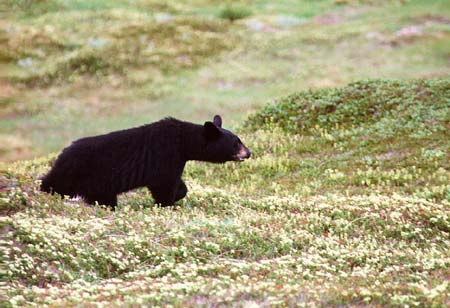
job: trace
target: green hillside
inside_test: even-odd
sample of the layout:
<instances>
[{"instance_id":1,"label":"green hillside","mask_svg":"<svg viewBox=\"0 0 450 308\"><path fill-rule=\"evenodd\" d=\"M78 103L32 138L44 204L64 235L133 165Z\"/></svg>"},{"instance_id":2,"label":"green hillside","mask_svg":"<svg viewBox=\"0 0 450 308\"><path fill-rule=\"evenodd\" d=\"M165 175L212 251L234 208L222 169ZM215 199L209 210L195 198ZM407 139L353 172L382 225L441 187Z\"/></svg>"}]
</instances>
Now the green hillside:
<instances>
[{"instance_id":1,"label":"green hillside","mask_svg":"<svg viewBox=\"0 0 450 308\"><path fill-rule=\"evenodd\" d=\"M0 6L0 161L7 162L43 156L60 150L75 139L147 123L169 116L202 123L216 114L222 114L229 125L237 126L271 99L302 90L344 86L352 81L379 78L401 79L420 78L449 78L450 8L447 0L286 0L280 1L258 0L178 0L174 1L134 0L1 0Z\"/></svg>"},{"instance_id":2,"label":"green hillside","mask_svg":"<svg viewBox=\"0 0 450 308\"><path fill-rule=\"evenodd\" d=\"M55 154L35 160L4 164L1 191L4 256L7 306L41 306L60 307L83 306L235 306L239 307L300 306L445 307L450 305L450 165L449 161L450 83L448 79L424 80L375 80L355 82L339 88L303 91L281 98L257 111L240 127L239 134L255 155L248 162L219 165L189 162L184 177L190 191L185 199L175 208L153 207L151 195L144 188L120 196L118 211L112 212L99 206L88 206L80 200L63 200L37 191L38 177L47 171Z\"/></svg>"}]
</instances>

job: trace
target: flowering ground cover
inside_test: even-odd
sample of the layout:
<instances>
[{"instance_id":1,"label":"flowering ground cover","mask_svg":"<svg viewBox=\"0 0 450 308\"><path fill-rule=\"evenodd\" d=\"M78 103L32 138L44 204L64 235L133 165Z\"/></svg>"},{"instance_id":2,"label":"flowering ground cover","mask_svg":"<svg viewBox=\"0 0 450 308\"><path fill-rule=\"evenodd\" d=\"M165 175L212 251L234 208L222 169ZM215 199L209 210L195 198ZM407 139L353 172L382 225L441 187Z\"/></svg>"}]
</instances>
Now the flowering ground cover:
<instances>
[{"instance_id":1,"label":"flowering ground cover","mask_svg":"<svg viewBox=\"0 0 450 308\"><path fill-rule=\"evenodd\" d=\"M377 80L356 82L340 88L300 92L279 99L256 112L239 128L242 139L253 151L255 157L241 164L231 163L220 165L189 162L184 177L190 191L186 199L173 208L161 208L153 205L151 196L145 188L122 195L117 210L113 212L100 206L88 206L80 200L63 199L38 192L38 177L47 171L56 154L2 166L1 205L2 250L5 305L13 307L130 306L226 306L249 307L292 306L306 307L357 306L445 307L450 305L450 167L449 159L450 83L447 79L402 81Z\"/></svg>"}]
</instances>

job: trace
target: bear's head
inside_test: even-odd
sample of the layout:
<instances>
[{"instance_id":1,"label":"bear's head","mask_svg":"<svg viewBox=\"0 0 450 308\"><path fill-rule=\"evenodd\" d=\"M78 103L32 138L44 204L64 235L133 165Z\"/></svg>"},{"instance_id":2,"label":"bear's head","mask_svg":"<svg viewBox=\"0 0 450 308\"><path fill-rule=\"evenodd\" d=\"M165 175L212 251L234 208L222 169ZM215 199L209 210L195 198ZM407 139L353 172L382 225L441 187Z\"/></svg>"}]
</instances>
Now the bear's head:
<instances>
[{"instance_id":1,"label":"bear's head","mask_svg":"<svg viewBox=\"0 0 450 308\"><path fill-rule=\"evenodd\" d=\"M227 130L222 128L222 120L220 116L216 115L213 120L213 122L208 121L204 123L204 134L206 141L206 153L208 161L218 163L222 163L228 161L242 161L249 158L251 156L251 152L241 141L238 136Z\"/></svg>"}]
</instances>

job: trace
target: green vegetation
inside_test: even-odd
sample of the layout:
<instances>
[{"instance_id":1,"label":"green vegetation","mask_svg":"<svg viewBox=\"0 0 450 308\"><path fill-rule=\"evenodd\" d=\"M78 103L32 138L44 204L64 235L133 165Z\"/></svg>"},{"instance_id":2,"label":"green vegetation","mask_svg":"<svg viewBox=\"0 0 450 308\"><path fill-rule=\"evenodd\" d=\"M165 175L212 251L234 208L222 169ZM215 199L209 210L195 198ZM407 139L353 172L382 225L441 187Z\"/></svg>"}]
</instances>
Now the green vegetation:
<instances>
[{"instance_id":1,"label":"green vegetation","mask_svg":"<svg viewBox=\"0 0 450 308\"><path fill-rule=\"evenodd\" d=\"M450 119L448 95L450 88L449 80L418 80L414 81L371 81L354 83L342 88L296 93L267 106L249 119L241 130L242 138L254 152L254 158L242 164L230 163L222 165L189 162L184 176L191 192L175 209L154 207L148 190L142 189L119 197L119 208L115 213L98 206L90 207L79 200L63 200L37 191L38 177L46 171L54 155L36 160L11 164L5 170L6 189L2 197L4 216L1 223L6 231L8 295L13 306L32 304L58 306L76 306L96 302L103 305L173 305L177 306L216 305L263 305L338 306L343 304L381 306L447 306L450 302L450 287L447 281L450 265L450 177L448 125Z\"/></svg>"},{"instance_id":2,"label":"green vegetation","mask_svg":"<svg viewBox=\"0 0 450 308\"><path fill-rule=\"evenodd\" d=\"M229 47L233 41L231 33L224 39L227 26L219 21L182 17L173 18L170 22L159 22L138 14L130 15L123 12L70 13L65 16L45 16L36 20L34 25L29 25L17 28L7 38L0 56L13 60L27 59L34 68L21 75L15 76L13 80L33 86L38 85L48 85L57 81L62 82L71 81L81 74L96 75L109 75L115 73L122 75L144 66L151 66L153 70L159 70L165 72L173 71L183 67L192 67L202 60ZM84 23L75 33L72 29L66 29L63 24L58 28L48 28L48 24L58 22L55 18L70 24ZM88 36L87 42L80 42L80 35L84 38ZM105 24L111 25L111 29L105 30ZM22 60L23 65L28 64ZM132 18L134 23L129 23Z\"/></svg>"},{"instance_id":3,"label":"green vegetation","mask_svg":"<svg viewBox=\"0 0 450 308\"><path fill-rule=\"evenodd\" d=\"M414 194L425 198L450 199L449 180L448 171L450 167L448 157L450 143L446 141L448 137L450 114L450 82L446 80L391 81L379 80L377 81L357 82L343 88L315 91L300 92L281 99L261 110L247 121L247 130L262 128L273 130L274 125L282 128L288 136L298 136L299 140L288 149L274 156L286 156L284 164L289 165L288 161L297 161L300 166L308 167L284 178L286 182L305 185L314 194L326 192L366 192L367 187L380 192L391 192L392 186L396 186L396 190ZM328 179L319 185L313 184L319 175Z\"/></svg>"},{"instance_id":4,"label":"green vegetation","mask_svg":"<svg viewBox=\"0 0 450 308\"><path fill-rule=\"evenodd\" d=\"M220 18L227 19L231 21L235 21L236 20L245 18L251 15L251 11L247 8L242 6L233 6L228 4L220 11L219 16Z\"/></svg>"},{"instance_id":5,"label":"green vegetation","mask_svg":"<svg viewBox=\"0 0 450 308\"><path fill-rule=\"evenodd\" d=\"M230 1L226 7L214 0L174 1L75 0L4 1L0 5L0 161L0 226L2 233L2 307L51 306L194 306L407 307L450 307L450 103L449 56L450 34L448 1L402 0ZM189 162L184 175L190 193L176 208L158 208L146 188L120 195L118 211L87 205L80 200L61 199L38 191L39 177L45 173L60 150L75 138L148 123L168 115L201 123L216 113L223 115L225 128L233 127L254 154L248 162L219 165Z\"/></svg>"},{"instance_id":6,"label":"green vegetation","mask_svg":"<svg viewBox=\"0 0 450 308\"><path fill-rule=\"evenodd\" d=\"M342 130L347 131L354 127L360 130L363 128L375 134L381 138L388 138L397 133L401 132L418 139L429 138L435 132L447 132L449 106L450 88L448 80L422 80L409 82L377 80L357 82L343 88L301 92L286 97L262 109L248 120L250 128L257 129L268 123L275 123L291 132L311 133L311 129L324 129L338 135ZM378 139L373 142L383 141Z\"/></svg>"},{"instance_id":7,"label":"green vegetation","mask_svg":"<svg viewBox=\"0 0 450 308\"><path fill-rule=\"evenodd\" d=\"M5 161L36 157L60 150L74 139L150 122L169 115L200 123L217 113L222 113L227 124L234 120L235 126L271 99L301 90L341 86L353 81L371 78L429 78L446 77L450 72L448 63L450 38L449 22L450 10L447 1L350 1L346 3L331 0L311 1L230 1L230 7L248 8L253 14L232 23L219 17L224 7L211 0L181 1L162 1L146 0L132 1L43 0L37 1L9 1L0 23L0 160Z\"/></svg>"}]
</instances>

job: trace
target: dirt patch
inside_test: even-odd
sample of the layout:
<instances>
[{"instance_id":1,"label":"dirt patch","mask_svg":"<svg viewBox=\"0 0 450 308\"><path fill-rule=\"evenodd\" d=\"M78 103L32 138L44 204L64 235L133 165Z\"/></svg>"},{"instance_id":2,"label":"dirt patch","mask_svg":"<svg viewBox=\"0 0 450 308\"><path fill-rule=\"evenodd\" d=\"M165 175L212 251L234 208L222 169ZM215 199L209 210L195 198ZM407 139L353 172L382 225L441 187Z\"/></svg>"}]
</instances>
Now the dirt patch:
<instances>
[{"instance_id":1,"label":"dirt patch","mask_svg":"<svg viewBox=\"0 0 450 308\"><path fill-rule=\"evenodd\" d=\"M335 25L341 23L344 18L341 16L335 13L330 13L332 14L329 14L318 16L314 18L315 23L321 25Z\"/></svg>"},{"instance_id":2,"label":"dirt patch","mask_svg":"<svg viewBox=\"0 0 450 308\"><path fill-rule=\"evenodd\" d=\"M0 78L0 102L4 99L14 96L17 92L17 90L6 80ZM1 102L0 105L1 107Z\"/></svg>"},{"instance_id":3,"label":"dirt patch","mask_svg":"<svg viewBox=\"0 0 450 308\"><path fill-rule=\"evenodd\" d=\"M7 80L0 78L0 117L3 117L9 113L11 113L16 106L16 97L18 94L18 90L10 84Z\"/></svg>"},{"instance_id":4,"label":"dirt patch","mask_svg":"<svg viewBox=\"0 0 450 308\"><path fill-rule=\"evenodd\" d=\"M433 23L450 24L450 18L447 17L447 16L428 14L424 14L426 15L422 15L415 17L412 18L412 22L417 23Z\"/></svg>"},{"instance_id":5,"label":"dirt patch","mask_svg":"<svg viewBox=\"0 0 450 308\"><path fill-rule=\"evenodd\" d=\"M31 143L24 139L15 135L0 134L0 161L7 161L18 160L23 159L30 156L31 148Z\"/></svg>"},{"instance_id":6,"label":"dirt patch","mask_svg":"<svg viewBox=\"0 0 450 308\"><path fill-rule=\"evenodd\" d=\"M341 23L345 21L348 17L352 17L360 14L364 9L365 8L359 7L357 8L353 7L349 7L338 13L329 13L322 15L317 16L313 19L316 24L323 25L336 25Z\"/></svg>"},{"instance_id":7,"label":"dirt patch","mask_svg":"<svg viewBox=\"0 0 450 308\"><path fill-rule=\"evenodd\" d=\"M387 160L396 159L400 159L406 156L406 154L404 153L393 151L388 151L390 152L383 153L376 156L376 159L379 160Z\"/></svg>"}]
</instances>

